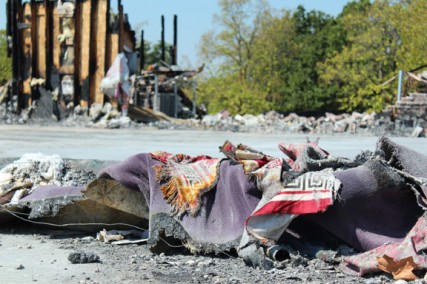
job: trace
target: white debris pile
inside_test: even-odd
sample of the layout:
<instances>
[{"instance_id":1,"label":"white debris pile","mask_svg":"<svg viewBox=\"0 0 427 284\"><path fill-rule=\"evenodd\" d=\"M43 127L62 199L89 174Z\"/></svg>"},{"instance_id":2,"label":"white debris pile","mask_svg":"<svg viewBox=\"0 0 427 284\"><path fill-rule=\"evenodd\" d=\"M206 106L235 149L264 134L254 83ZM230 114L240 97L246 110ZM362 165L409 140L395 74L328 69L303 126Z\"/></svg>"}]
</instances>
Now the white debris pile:
<instances>
[{"instance_id":1,"label":"white debris pile","mask_svg":"<svg viewBox=\"0 0 427 284\"><path fill-rule=\"evenodd\" d=\"M45 155L38 153L33 154L25 154L18 160L0 170L0 175L5 179L13 180L13 184L24 184L28 185L31 184L31 189L41 185L50 185L48 184L60 185L64 174L64 161L57 155Z\"/></svg>"}]
</instances>

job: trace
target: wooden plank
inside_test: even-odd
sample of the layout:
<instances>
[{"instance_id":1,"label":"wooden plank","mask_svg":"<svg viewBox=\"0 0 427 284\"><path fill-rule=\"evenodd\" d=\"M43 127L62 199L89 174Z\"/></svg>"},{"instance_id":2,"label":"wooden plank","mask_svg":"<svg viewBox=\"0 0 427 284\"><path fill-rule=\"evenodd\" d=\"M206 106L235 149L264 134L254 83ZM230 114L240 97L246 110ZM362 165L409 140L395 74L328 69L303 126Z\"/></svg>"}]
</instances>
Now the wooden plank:
<instances>
[{"instance_id":1,"label":"wooden plank","mask_svg":"<svg viewBox=\"0 0 427 284\"><path fill-rule=\"evenodd\" d=\"M29 25L29 28L23 30L23 43L24 61L23 84L23 93L29 95L31 94L30 82L31 80L32 56L31 23L31 8L30 3L25 3L23 8L23 12L24 16L23 19L23 23ZM30 106L31 101L27 102Z\"/></svg>"},{"instance_id":2,"label":"wooden plank","mask_svg":"<svg viewBox=\"0 0 427 284\"><path fill-rule=\"evenodd\" d=\"M81 31L80 54L80 77L76 79L78 79L82 89L81 90L80 106L84 108L88 107L90 91L89 76L90 49L91 22L91 0L87 0L81 3L81 14L79 26Z\"/></svg>"},{"instance_id":3,"label":"wooden plank","mask_svg":"<svg viewBox=\"0 0 427 284\"><path fill-rule=\"evenodd\" d=\"M107 0L98 0L97 18L96 39L97 37L96 60L96 70L94 76L94 91L95 93L94 102L103 104L104 99L104 95L100 89L100 84L106 73L105 70L105 59L106 57L105 52L105 48L107 29Z\"/></svg>"},{"instance_id":4,"label":"wooden plank","mask_svg":"<svg viewBox=\"0 0 427 284\"><path fill-rule=\"evenodd\" d=\"M111 44L111 48L109 58L110 66L111 66L119 52L119 34L110 34L109 36Z\"/></svg>"},{"instance_id":5,"label":"wooden plank","mask_svg":"<svg viewBox=\"0 0 427 284\"><path fill-rule=\"evenodd\" d=\"M61 48L60 43L58 39L58 37L60 34L60 26L61 24L57 9L57 4L55 4L53 8L53 54L52 63L55 69L59 70L60 66L60 62Z\"/></svg>"},{"instance_id":6,"label":"wooden plank","mask_svg":"<svg viewBox=\"0 0 427 284\"><path fill-rule=\"evenodd\" d=\"M37 65L39 77L46 79L46 63L45 65L46 59L46 9L43 3L37 2L37 27L38 43L37 41L38 47L38 62L41 63Z\"/></svg>"}]
</instances>

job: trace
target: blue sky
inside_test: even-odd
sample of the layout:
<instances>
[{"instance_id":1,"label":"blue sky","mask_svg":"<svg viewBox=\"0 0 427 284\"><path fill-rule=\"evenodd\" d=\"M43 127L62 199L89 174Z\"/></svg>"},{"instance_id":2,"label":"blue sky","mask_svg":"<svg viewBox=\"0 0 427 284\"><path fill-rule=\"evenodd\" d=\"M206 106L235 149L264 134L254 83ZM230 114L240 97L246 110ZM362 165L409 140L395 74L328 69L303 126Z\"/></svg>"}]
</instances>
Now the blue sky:
<instances>
[{"instance_id":1,"label":"blue sky","mask_svg":"<svg viewBox=\"0 0 427 284\"><path fill-rule=\"evenodd\" d=\"M198 65L197 52L199 42L202 34L212 29L212 15L220 12L217 0L146 0L122 0L124 7L124 11L128 14L132 27L136 30L144 29L145 39L151 42L156 42L160 40L161 26L160 22L161 15L165 15L165 39L168 43L173 41L173 17L176 13L178 17L178 62L182 65L187 65L186 62L190 63L193 67ZM308 10L316 9L331 15L336 16L349 1L347 0L269 0L270 5L274 8L279 9L294 9L301 4ZM0 0L0 29L5 29L5 6L6 0ZM118 0L112 0L113 4Z\"/></svg>"}]
</instances>

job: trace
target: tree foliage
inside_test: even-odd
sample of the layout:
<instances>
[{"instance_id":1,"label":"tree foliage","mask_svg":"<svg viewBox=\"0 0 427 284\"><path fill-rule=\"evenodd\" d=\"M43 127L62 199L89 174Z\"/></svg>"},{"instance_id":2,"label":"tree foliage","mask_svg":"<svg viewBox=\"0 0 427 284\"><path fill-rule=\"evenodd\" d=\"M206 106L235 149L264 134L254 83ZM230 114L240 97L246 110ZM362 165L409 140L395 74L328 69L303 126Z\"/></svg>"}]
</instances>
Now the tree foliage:
<instances>
[{"instance_id":1,"label":"tree foliage","mask_svg":"<svg viewBox=\"0 0 427 284\"><path fill-rule=\"evenodd\" d=\"M396 74L399 69L408 70L427 63L427 37L423 36L427 28L427 22L424 18L427 11L427 0L359 0L348 3L336 18L318 11L307 11L301 6L294 11L285 10L273 11L264 0L220 0L221 13L214 18L214 26L218 28L202 36L200 53L210 68L210 72L199 81L200 102L206 103L210 112L226 109L233 113L259 113L274 109L280 112L331 111L378 111L394 101L395 85L381 85L388 79Z\"/></svg>"},{"instance_id":2,"label":"tree foliage","mask_svg":"<svg viewBox=\"0 0 427 284\"><path fill-rule=\"evenodd\" d=\"M7 58L7 48L6 31L4 30L0 30L0 85L2 85L7 81L11 79L12 75L11 58Z\"/></svg>"},{"instance_id":3,"label":"tree foliage","mask_svg":"<svg viewBox=\"0 0 427 284\"><path fill-rule=\"evenodd\" d=\"M155 64L161 64L162 53L161 46L161 42L156 43L152 43L148 41L144 41L145 66L146 64L145 69L148 65ZM169 64L171 60L171 55L169 51L172 46L171 44L167 43L165 43L165 63Z\"/></svg>"}]
</instances>

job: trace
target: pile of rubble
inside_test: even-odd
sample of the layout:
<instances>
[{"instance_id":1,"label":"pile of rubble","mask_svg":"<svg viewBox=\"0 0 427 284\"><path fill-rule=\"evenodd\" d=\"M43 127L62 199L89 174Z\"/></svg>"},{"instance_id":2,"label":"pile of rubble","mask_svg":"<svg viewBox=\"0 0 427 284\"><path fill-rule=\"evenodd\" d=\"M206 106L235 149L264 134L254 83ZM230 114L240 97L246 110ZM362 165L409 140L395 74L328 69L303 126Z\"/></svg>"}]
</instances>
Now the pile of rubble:
<instances>
[{"instance_id":1,"label":"pile of rubble","mask_svg":"<svg viewBox=\"0 0 427 284\"><path fill-rule=\"evenodd\" d=\"M29 154L0 169L0 226L15 224L17 219L33 223L35 232L45 225L70 228L97 234L96 240L106 244L101 253L102 261L129 264L111 252L112 248L106 245L142 245L120 252L128 259L133 254L130 265L137 263L138 253L149 250L154 254L139 260L151 266L142 270L155 271L163 262L172 273L162 273L176 279L181 276L183 267L194 273L196 266L204 270L197 283L206 281L210 276L205 276L210 266L215 266L216 275L234 269L235 276L250 275L263 277L270 274L291 275L296 282L307 279L325 282L331 278L348 284L352 277L368 277L370 282L395 280L423 282L426 278L427 264L424 252L427 245L426 186L427 157L385 137L377 140L375 152L363 151L354 159L333 156L319 146L317 141L298 144L278 144L285 157L270 156L243 144L235 145L226 140L220 148L225 157L175 155L162 151L136 154L120 162L77 160L64 160L56 155ZM99 263L101 259L97 252L87 251L81 248L94 248L84 245L96 241L92 236L74 242L68 259L72 264ZM243 266L237 267L233 257L217 257L215 261L201 257L212 253L228 255L236 253L241 262L253 268ZM190 253L198 256L188 261L182 256ZM136 269L133 278L146 273ZM17 270L25 269L24 265L18 265ZM326 270L330 273L329 277L321 273ZM361 284L362 278L353 281ZM113 272L121 270L114 266Z\"/></svg>"},{"instance_id":2,"label":"pile of rubble","mask_svg":"<svg viewBox=\"0 0 427 284\"><path fill-rule=\"evenodd\" d=\"M388 107L380 113L358 113L358 112L338 114L327 113L323 116L317 117L300 116L294 113L286 115L273 111L258 115L245 114L232 116L228 111L223 111L213 115L206 115L200 118L177 119L155 110L130 104L128 113L124 115L115 108L108 102L103 105L95 103L88 109L83 109L79 106L72 108L59 108L55 114L55 108L41 101L38 105L34 105L17 115L14 106L13 102L0 104L0 124L48 124L73 127L116 128L136 128L147 126L163 129L183 129L188 130L192 129L218 131L272 133L285 133L330 134L379 135L425 137L427 133L427 93L416 93L406 97L393 106ZM42 97L51 98L50 92L41 89Z\"/></svg>"}]
</instances>

